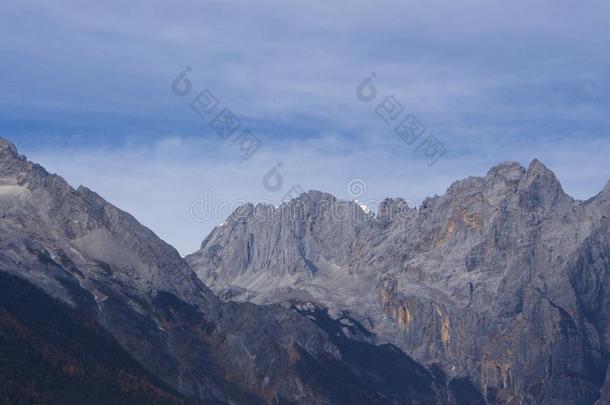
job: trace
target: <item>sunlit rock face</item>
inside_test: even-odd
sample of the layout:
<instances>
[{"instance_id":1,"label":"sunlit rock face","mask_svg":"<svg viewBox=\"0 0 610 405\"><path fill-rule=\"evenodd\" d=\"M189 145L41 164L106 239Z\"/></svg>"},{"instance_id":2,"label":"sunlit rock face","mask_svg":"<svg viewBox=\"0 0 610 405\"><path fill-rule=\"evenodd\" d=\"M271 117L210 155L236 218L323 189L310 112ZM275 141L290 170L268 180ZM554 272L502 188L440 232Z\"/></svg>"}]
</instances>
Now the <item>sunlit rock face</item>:
<instances>
[{"instance_id":1,"label":"sunlit rock face","mask_svg":"<svg viewBox=\"0 0 610 405\"><path fill-rule=\"evenodd\" d=\"M222 229L215 229L197 252L186 258L200 278L218 292L229 291L231 300L264 303L305 298L336 312L346 311L376 335L377 341L390 341L424 363L439 364L450 377L470 377L492 404L602 404L610 391L606 377L610 348L610 241L610 185L588 201L576 201L565 193L555 175L536 159L526 168L510 161L494 167L483 177L472 177L453 183L444 195L427 199L415 210L399 199L388 199L381 204L377 214L366 213L356 202L337 201L333 196L313 191L279 207L248 206L238 221L230 218ZM311 209L324 200L330 206L342 206L354 214L343 221L329 220L325 210ZM252 211L268 209L272 214L264 221L258 220Z\"/></svg>"}]
</instances>

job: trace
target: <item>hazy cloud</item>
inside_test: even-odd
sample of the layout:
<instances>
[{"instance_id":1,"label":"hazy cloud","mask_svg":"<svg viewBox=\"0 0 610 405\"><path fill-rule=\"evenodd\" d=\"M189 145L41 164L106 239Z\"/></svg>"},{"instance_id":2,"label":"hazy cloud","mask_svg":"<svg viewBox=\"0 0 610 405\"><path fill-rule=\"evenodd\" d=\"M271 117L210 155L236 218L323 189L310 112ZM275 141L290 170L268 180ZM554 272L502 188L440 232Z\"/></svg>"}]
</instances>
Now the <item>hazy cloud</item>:
<instances>
[{"instance_id":1,"label":"hazy cloud","mask_svg":"<svg viewBox=\"0 0 610 405\"><path fill-rule=\"evenodd\" d=\"M610 56L607 51L610 34L610 3L604 0L579 3L564 1L381 1L260 1L104 2L59 0L4 2L0 7L0 135L14 140L24 152L75 183L85 183L121 207L127 209L184 252L191 251L215 224L192 222L188 206L207 189L218 199L278 200L280 192L271 195L261 186L261 177L279 161L287 183L342 194L349 179L366 178L371 199L395 194L418 201L427 195L443 192L451 181L469 175L482 175L490 166L509 159L526 164L536 156L556 171L568 192L581 199L596 193L607 182L610 141ZM189 97L179 98L170 91L170 83L187 65L195 91L207 88L264 142L263 148L246 163L228 142L224 142L188 107ZM447 154L432 169L373 112L377 103L391 94L412 114L447 147ZM374 71L379 99L367 105L356 98L356 86Z\"/></svg>"}]
</instances>

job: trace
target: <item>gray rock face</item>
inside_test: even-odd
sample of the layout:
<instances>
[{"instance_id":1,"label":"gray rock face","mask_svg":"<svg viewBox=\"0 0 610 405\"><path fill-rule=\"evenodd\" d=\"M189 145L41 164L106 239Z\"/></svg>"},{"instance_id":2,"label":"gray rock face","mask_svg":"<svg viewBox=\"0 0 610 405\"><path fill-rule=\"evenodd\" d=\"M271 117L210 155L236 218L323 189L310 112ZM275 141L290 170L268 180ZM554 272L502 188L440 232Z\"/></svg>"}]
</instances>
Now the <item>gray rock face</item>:
<instances>
[{"instance_id":1,"label":"gray rock face","mask_svg":"<svg viewBox=\"0 0 610 405\"><path fill-rule=\"evenodd\" d=\"M114 207L86 188L73 189L61 178L26 160L10 142L0 139L0 271L25 279L45 292L87 315L108 330L123 348L150 372L182 395L208 403L257 404L344 404L455 404L464 387L447 384L442 373L428 371L392 345L374 346L372 337L358 321L345 314L331 318L306 303L294 300L283 305L265 306L221 302L200 280L173 248L163 242L129 215ZM246 238L235 249L246 256L246 262L295 263L282 271L288 276L305 272L309 278L320 271L306 261L297 261L304 251L309 256L322 248L315 238L295 244L292 251L277 259L271 254L265 255ZM339 240L356 235L351 227L340 225L325 236L337 238L314 260L333 257L346 246ZM250 216L253 208L244 207ZM244 226L237 221L233 226Z\"/></svg>"},{"instance_id":2,"label":"gray rock face","mask_svg":"<svg viewBox=\"0 0 610 405\"><path fill-rule=\"evenodd\" d=\"M201 279L216 291L233 300L269 303L297 298L309 300L336 312L347 312L375 334L377 341L392 342L423 363L439 363L450 377L470 377L491 404L604 404L609 392L606 372L610 357L610 230L610 182L599 195L582 203L565 194L553 173L535 159L527 169L516 163L504 163L491 169L485 177L472 177L452 184L444 195L426 199L418 209L410 209L404 201L390 199L381 204L378 215L368 215L355 203L338 201L328 195L312 191L281 207L247 206L210 234L196 253L186 258ZM344 207L355 215L329 219L326 208L314 209L321 201ZM253 214L260 210L270 212L264 218ZM297 215L306 207L304 218Z\"/></svg>"},{"instance_id":3,"label":"gray rock face","mask_svg":"<svg viewBox=\"0 0 610 405\"><path fill-rule=\"evenodd\" d=\"M337 200L331 195L313 191L277 208L269 205L246 205L239 208L203 242L201 251L190 258L191 264L205 274L201 275L208 285L213 285L217 290L228 286L227 281L233 286L253 288L260 282L266 284L271 283L278 288L309 280L319 275L332 273L348 264L351 245L356 236L358 228L370 218L357 204Z\"/></svg>"}]
</instances>

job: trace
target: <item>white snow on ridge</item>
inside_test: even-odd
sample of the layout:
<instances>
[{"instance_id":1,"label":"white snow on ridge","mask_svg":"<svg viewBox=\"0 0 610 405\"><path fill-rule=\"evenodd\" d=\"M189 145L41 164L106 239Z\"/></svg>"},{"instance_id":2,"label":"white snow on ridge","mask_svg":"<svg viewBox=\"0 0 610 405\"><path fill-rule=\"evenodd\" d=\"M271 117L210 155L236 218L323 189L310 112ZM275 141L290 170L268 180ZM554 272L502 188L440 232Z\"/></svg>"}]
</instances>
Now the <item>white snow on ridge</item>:
<instances>
[{"instance_id":1,"label":"white snow on ridge","mask_svg":"<svg viewBox=\"0 0 610 405\"><path fill-rule=\"evenodd\" d=\"M359 200L354 200L354 204L355 203L367 214L369 214L371 211L369 207L365 204L358 201Z\"/></svg>"}]
</instances>

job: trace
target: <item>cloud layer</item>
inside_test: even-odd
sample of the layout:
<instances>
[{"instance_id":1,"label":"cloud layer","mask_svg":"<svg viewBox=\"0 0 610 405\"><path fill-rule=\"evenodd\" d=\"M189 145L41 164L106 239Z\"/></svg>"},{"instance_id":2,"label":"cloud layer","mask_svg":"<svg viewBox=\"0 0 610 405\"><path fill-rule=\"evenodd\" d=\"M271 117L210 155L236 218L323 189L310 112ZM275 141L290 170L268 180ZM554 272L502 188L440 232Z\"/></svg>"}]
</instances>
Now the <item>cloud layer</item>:
<instances>
[{"instance_id":1,"label":"cloud layer","mask_svg":"<svg viewBox=\"0 0 610 405\"><path fill-rule=\"evenodd\" d=\"M260 1L104 2L59 0L7 2L0 5L0 135L15 141L22 151L72 181L89 185L116 204L128 210L185 253L193 250L219 218L200 224L189 217L189 206L206 190L219 200L278 201L283 191L269 192L260 180L278 162L286 185L325 190L346 198L345 186L352 178L364 179L370 199L394 195L416 200L442 191L454 180L470 175L481 175L498 161L515 160L525 165L536 156L556 171L567 191L579 199L592 196L608 181L610 141L610 54L606 51L610 36L610 2L594 0L584 4L565 1L408 1ZM207 88L264 142L254 157L244 163L230 141L224 141L188 107L192 95ZM413 114L447 149L446 155L430 168L421 154L405 143L375 113L375 108L386 96L394 96L407 114ZM194 93L180 98L170 90L171 81L188 65ZM374 71L378 99L365 104L356 97L356 87Z\"/></svg>"}]
</instances>

